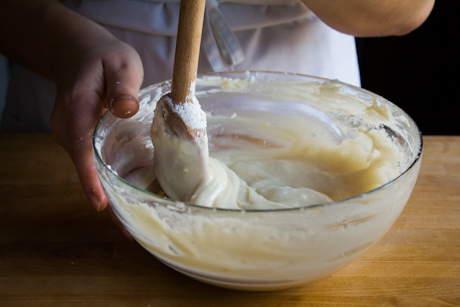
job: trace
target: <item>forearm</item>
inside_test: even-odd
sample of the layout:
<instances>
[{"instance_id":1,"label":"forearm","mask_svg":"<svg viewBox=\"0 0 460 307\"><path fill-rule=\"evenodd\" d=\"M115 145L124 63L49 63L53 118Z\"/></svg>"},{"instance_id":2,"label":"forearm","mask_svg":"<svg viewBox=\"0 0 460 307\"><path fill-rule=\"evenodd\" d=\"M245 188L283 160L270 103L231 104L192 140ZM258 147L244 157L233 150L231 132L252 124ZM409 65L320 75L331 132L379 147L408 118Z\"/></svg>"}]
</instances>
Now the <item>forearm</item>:
<instances>
[{"instance_id":1,"label":"forearm","mask_svg":"<svg viewBox=\"0 0 460 307\"><path fill-rule=\"evenodd\" d=\"M0 53L32 70L37 72L54 81L57 77L58 66L63 65L65 54L74 49L84 48L86 44L98 39L111 36L106 30L90 20L70 10L55 0L3 0L0 6Z\"/></svg>"},{"instance_id":2,"label":"forearm","mask_svg":"<svg viewBox=\"0 0 460 307\"><path fill-rule=\"evenodd\" d=\"M373 36L381 36L404 35L418 28L426 19L429 15L433 7L435 0L382 0L378 1L366 0L302 0L320 19L331 27L341 32L360 37Z\"/></svg>"}]
</instances>

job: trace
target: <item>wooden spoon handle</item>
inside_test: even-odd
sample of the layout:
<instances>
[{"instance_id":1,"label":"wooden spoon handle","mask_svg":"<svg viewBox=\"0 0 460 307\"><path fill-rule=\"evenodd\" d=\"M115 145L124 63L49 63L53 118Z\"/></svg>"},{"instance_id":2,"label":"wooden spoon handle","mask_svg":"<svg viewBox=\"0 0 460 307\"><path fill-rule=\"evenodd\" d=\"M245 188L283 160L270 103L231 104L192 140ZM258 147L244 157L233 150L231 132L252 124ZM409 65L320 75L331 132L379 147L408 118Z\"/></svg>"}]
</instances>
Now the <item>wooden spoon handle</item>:
<instances>
[{"instance_id":1,"label":"wooden spoon handle","mask_svg":"<svg viewBox=\"0 0 460 307\"><path fill-rule=\"evenodd\" d=\"M192 98L194 94L194 86L191 86L196 80L200 47L204 14L206 0L182 0L180 4L180 10L176 48L171 93L171 99L173 104L182 104L185 102L192 102Z\"/></svg>"}]
</instances>

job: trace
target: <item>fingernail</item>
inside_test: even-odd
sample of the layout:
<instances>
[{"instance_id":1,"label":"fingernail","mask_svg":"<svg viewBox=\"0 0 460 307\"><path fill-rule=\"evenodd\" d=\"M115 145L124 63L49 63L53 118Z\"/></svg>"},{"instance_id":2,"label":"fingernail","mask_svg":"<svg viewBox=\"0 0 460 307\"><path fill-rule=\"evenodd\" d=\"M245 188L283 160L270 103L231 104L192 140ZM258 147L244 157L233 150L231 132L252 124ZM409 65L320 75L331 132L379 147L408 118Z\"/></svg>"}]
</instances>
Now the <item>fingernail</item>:
<instances>
[{"instance_id":1,"label":"fingernail","mask_svg":"<svg viewBox=\"0 0 460 307\"><path fill-rule=\"evenodd\" d=\"M123 118L127 118L131 116L136 113L139 107L138 100L133 97L129 95L121 95L111 100L109 107L112 114L113 114L118 117Z\"/></svg>"},{"instance_id":2,"label":"fingernail","mask_svg":"<svg viewBox=\"0 0 460 307\"><path fill-rule=\"evenodd\" d=\"M112 99L110 103L110 107L112 107L114 103L116 103L122 100L128 100L137 102L137 100L133 97L129 95L122 95L118 96Z\"/></svg>"},{"instance_id":3,"label":"fingernail","mask_svg":"<svg viewBox=\"0 0 460 307\"><path fill-rule=\"evenodd\" d=\"M96 210L98 212L100 212L101 204L100 200L98 198L94 193L95 193L95 188L92 192L92 194L90 196L90 201L93 206Z\"/></svg>"}]
</instances>

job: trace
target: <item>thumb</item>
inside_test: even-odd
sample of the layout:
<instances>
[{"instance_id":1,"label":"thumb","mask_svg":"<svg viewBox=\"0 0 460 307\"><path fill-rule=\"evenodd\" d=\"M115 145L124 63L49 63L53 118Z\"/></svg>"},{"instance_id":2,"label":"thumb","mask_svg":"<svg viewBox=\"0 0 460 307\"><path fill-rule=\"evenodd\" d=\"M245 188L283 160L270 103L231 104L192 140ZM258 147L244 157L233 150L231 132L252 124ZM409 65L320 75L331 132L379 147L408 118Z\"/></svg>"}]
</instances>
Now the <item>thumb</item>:
<instances>
[{"instance_id":1,"label":"thumb","mask_svg":"<svg viewBox=\"0 0 460 307\"><path fill-rule=\"evenodd\" d=\"M123 65L118 65L112 69L106 71L106 96L109 103L109 108L112 114L120 118L128 118L136 114L139 109L138 93L143 81L143 73L142 64L139 57L134 60L132 59Z\"/></svg>"}]
</instances>

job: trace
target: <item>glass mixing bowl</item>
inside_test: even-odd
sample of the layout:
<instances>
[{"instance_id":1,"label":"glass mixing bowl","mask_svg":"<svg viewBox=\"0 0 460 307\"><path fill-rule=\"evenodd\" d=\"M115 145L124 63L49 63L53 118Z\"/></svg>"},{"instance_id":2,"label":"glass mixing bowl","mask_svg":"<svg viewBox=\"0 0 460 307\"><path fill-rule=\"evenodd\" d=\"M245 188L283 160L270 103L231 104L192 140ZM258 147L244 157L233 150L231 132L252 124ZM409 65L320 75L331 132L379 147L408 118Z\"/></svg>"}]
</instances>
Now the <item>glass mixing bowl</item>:
<instances>
[{"instance_id":1,"label":"glass mixing bowl","mask_svg":"<svg viewBox=\"0 0 460 307\"><path fill-rule=\"evenodd\" d=\"M188 276L206 283L228 288L246 290L275 290L299 285L328 275L345 266L365 252L385 234L399 216L410 196L420 170L422 150L422 137L416 125L408 115L395 105L381 97L362 89L334 81L303 75L269 72L232 72L200 76L196 88L197 97L203 109L211 114L237 114L242 111L263 112L282 116L288 114L318 121L330 132L315 137L349 138L373 130L383 132L401 154L399 175L373 190L330 203L307 205L296 208L269 210L225 210L177 202L136 187L122 178L139 169L149 169L153 163L154 148L150 139L150 129L155 105L159 98L170 90L170 81L154 85L140 91L140 112L130 119L117 119L108 112L101 118L93 134L94 156L99 176L114 211L125 227L141 245L166 265ZM372 110L393 121L376 122L375 118L369 122L347 111L344 102L355 105L354 110ZM211 151L215 150L213 135L220 129L207 126ZM289 101L283 101L286 83L294 84ZM220 78L238 78L242 80L238 86L230 86ZM322 99L323 92L328 92L328 98Z\"/></svg>"}]
</instances>

